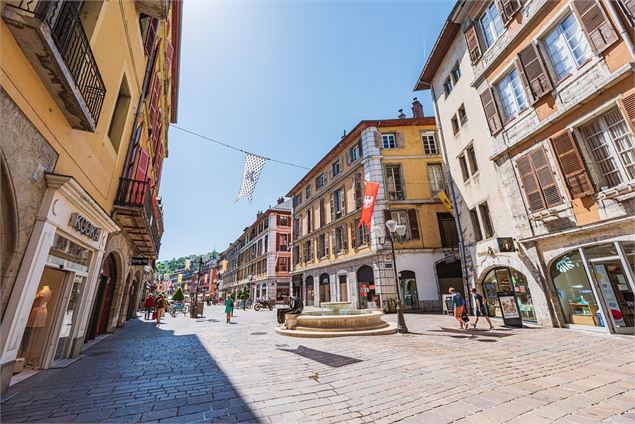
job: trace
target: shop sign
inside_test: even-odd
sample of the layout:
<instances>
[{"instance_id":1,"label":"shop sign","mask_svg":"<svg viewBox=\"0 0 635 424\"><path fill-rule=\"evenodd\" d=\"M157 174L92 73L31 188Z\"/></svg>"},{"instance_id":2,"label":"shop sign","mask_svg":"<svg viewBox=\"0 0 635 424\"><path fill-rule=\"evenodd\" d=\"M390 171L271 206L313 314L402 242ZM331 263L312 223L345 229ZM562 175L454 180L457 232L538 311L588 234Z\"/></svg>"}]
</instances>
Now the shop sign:
<instances>
[{"instance_id":1,"label":"shop sign","mask_svg":"<svg viewBox=\"0 0 635 424\"><path fill-rule=\"evenodd\" d=\"M514 327L523 327L522 320L520 314L517 300L516 296L512 292L512 294L504 292L499 292L497 293L505 326Z\"/></svg>"},{"instance_id":2,"label":"shop sign","mask_svg":"<svg viewBox=\"0 0 635 424\"><path fill-rule=\"evenodd\" d=\"M130 265L133 266L144 266L149 265L149 258L139 257L134 257L130 258Z\"/></svg>"},{"instance_id":3,"label":"shop sign","mask_svg":"<svg viewBox=\"0 0 635 424\"><path fill-rule=\"evenodd\" d=\"M71 216L70 225L77 231L95 241L98 241L101 233L101 229L95 226L89 221L84 217L78 213L73 213Z\"/></svg>"},{"instance_id":4,"label":"shop sign","mask_svg":"<svg viewBox=\"0 0 635 424\"><path fill-rule=\"evenodd\" d=\"M509 237L505 237L503 238L497 238L497 242L499 251L500 252L506 253L515 252L515 247L514 243L513 238Z\"/></svg>"}]
</instances>

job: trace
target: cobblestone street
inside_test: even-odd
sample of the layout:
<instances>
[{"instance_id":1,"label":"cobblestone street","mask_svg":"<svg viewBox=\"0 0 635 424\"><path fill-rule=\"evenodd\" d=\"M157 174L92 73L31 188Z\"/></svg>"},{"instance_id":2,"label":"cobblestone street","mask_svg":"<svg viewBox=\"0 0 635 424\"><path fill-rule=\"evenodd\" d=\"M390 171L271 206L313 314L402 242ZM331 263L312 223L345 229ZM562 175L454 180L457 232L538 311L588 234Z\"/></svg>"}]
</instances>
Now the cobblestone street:
<instances>
[{"instance_id":1,"label":"cobblestone street","mask_svg":"<svg viewBox=\"0 0 635 424\"><path fill-rule=\"evenodd\" d=\"M598 422L635 423L635 375L633 338L555 329L532 329L460 332L450 317L427 315L405 315L411 334L330 339L304 339L284 337L274 334L275 311L237 311L232 325L225 325L222 306L207 308L203 319L168 316L160 326L141 320L129 321L125 327L86 351L84 358L65 368L45 371L12 387L2 401L2 422L344 422L391 422L442 423L446 422L485 423L509 422L516 423L593 423Z\"/></svg>"}]
</instances>

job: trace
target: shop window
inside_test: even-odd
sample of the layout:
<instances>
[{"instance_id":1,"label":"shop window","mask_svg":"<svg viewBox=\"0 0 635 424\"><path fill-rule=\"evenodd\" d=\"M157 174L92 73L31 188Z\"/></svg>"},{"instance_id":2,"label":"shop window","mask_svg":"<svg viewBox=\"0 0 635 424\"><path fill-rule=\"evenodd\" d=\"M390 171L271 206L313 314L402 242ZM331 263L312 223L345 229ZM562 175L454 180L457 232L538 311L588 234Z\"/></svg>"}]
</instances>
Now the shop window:
<instances>
[{"instance_id":1,"label":"shop window","mask_svg":"<svg viewBox=\"0 0 635 424\"><path fill-rule=\"evenodd\" d=\"M482 284L482 290L487 306L489 316L503 317L498 298L498 293L505 293L509 294L514 293L517 300L520 314L523 320L536 321L535 309L526 277L522 273L510 268L497 268L490 271L484 278Z\"/></svg>"}]
</instances>

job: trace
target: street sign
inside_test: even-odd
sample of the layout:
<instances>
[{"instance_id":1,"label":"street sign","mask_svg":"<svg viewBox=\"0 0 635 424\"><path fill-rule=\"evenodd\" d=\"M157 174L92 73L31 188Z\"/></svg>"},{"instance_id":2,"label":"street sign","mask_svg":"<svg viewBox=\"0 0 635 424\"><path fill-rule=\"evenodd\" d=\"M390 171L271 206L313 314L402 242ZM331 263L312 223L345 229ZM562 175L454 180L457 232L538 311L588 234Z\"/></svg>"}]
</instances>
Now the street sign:
<instances>
[{"instance_id":1,"label":"street sign","mask_svg":"<svg viewBox=\"0 0 635 424\"><path fill-rule=\"evenodd\" d=\"M149 265L149 258L139 257L134 257L130 258L130 265L133 266L144 266Z\"/></svg>"}]
</instances>

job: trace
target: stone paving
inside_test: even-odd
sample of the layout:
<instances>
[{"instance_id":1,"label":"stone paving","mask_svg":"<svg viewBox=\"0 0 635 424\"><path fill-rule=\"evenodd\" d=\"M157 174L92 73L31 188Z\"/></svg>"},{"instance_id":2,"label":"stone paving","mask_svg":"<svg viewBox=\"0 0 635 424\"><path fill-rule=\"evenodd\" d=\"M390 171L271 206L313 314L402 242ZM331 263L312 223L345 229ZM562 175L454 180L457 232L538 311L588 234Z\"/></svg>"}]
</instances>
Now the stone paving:
<instances>
[{"instance_id":1,"label":"stone paving","mask_svg":"<svg viewBox=\"0 0 635 424\"><path fill-rule=\"evenodd\" d=\"M137 319L85 352L85 357L65 368L45 371L12 387L2 400L1 419L3 423L18 422L246 422L279 423L331 422L488 423L631 423L635 422L635 340L629 336L615 336L562 329L539 329L456 330L453 318L436 315L405 315L411 334L329 339L298 339L274 334L275 312L236 311L233 325L225 324L222 306L206 308L205 318L167 317L160 327Z\"/></svg>"}]
</instances>

